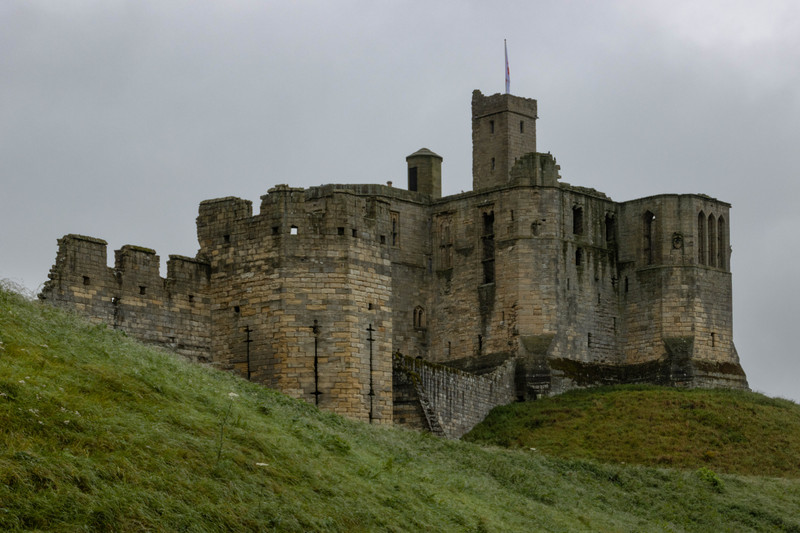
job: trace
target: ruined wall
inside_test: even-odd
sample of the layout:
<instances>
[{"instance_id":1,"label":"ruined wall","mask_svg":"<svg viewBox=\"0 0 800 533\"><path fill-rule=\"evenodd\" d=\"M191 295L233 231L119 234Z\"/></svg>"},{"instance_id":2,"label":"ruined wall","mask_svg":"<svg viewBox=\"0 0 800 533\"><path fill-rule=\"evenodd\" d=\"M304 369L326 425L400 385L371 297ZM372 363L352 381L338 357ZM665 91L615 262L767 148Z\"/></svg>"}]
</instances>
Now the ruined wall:
<instances>
[{"instance_id":1,"label":"ruined wall","mask_svg":"<svg viewBox=\"0 0 800 533\"><path fill-rule=\"evenodd\" d=\"M412 380L418 380L423 397L422 401L429 404L438 424L447 438L459 438L484 419L492 408L510 403L516 400L515 377L515 361L509 360L500 366L490 374L476 375L459 370L409 357L395 356L402 359L399 371L408 374Z\"/></svg>"},{"instance_id":2,"label":"ruined wall","mask_svg":"<svg viewBox=\"0 0 800 533\"><path fill-rule=\"evenodd\" d=\"M107 241L75 234L69 234L59 239L56 260L49 273L39 298L55 306L80 312L95 322L113 324L115 312L113 298L117 297L118 283L113 271L107 267Z\"/></svg>"},{"instance_id":3,"label":"ruined wall","mask_svg":"<svg viewBox=\"0 0 800 533\"><path fill-rule=\"evenodd\" d=\"M107 267L107 243L102 240L76 235L67 235L60 239L56 261L39 297L52 305L77 310L95 321L108 324L146 342L165 346L192 360L209 362L209 301L204 295L208 279L208 265L202 261L174 255L170 257L166 279L159 276L159 257L150 249L127 245L115 252L115 267Z\"/></svg>"}]
</instances>

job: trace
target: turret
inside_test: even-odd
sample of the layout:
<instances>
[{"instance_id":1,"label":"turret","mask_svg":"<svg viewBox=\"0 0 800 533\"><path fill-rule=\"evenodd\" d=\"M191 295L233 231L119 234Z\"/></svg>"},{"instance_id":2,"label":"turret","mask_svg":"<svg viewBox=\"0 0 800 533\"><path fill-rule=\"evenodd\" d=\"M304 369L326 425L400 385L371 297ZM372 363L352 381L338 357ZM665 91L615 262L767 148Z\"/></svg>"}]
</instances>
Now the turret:
<instances>
[{"instance_id":1,"label":"turret","mask_svg":"<svg viewBox=\"0 0 800 533\"><path fill-rule=\"evenodd\" d=\"M406 157L408 167L408 190L418 192L429 195L433 198L441 198L441 167L443 158L425 147Z\"/></svg>"}]
</instances>

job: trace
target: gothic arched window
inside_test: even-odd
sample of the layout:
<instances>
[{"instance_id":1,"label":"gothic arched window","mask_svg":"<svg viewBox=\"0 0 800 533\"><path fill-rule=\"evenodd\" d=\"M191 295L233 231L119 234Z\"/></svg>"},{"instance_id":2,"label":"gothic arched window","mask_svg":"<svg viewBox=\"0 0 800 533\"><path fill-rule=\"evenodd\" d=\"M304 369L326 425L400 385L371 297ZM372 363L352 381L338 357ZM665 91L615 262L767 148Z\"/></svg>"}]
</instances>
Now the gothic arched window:
<instances>
[{"instance_id":1,"label":"gothic arched window","mask_svg":"<svg viewBox=\"0 0 800 533\"><path fill-rule=\"evenodd\" d=\"M697 245L698 255L698 264L705 265L707 261L706 260L706 218L704 212L700 211L698 215L698 219L697 223L698 227L698 241Z\"/></svg>"}]
</instances>

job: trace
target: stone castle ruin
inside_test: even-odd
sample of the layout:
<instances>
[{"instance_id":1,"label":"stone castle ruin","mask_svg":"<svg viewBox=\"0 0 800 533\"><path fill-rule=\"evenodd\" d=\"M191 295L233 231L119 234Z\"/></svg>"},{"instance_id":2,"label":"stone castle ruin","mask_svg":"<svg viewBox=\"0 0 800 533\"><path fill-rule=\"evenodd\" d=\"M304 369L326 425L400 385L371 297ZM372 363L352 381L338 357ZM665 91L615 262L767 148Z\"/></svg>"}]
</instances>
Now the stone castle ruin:
<instances>
[{"instance_id":1,"label":"stone castle ruin","mask_svg":"<svg viewBox=\"0 0 800 533\"><path fill-rule=\"evenodd\" d=\"M486 96L475 90L472 96L473 191L445 197L441 195L442 157L424 148L408 156L408 190L385 185L326 185L304 189L279 184L262 197L258 215L254 215L251 201L230 197L201 202L197 219L199 250L195 258L170 255L166 278L159 277L159 257L154 250L128 245L115 252L114 268L107 267L107 242L75 234L61 237L55 264L39 297L48 303L76 310L149 343L164 346L192 360L210 363L348 417L381 424L397 423L457 438L481 420L493 406L598 384L651 383L676 386L747 388L747 382L733 343L729 231L731 205L702 194L665 194L616 203L601 192L561 182L555 158L536 151L537 101L508 94Z\"/></svg>"}]
</instances>

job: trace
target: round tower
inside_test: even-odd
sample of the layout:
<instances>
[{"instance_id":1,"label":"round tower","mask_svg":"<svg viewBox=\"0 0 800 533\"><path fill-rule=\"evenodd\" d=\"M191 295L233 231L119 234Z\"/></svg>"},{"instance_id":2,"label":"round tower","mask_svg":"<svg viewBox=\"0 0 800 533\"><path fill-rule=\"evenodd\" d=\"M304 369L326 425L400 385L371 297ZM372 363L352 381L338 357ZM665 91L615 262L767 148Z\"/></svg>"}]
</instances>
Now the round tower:
<instances>
[{"instance_id":1,"label":"round tower","mask_svg":"<svg viewBox=\"0 0 800 533\"><path fill-rule=\"evenodd\" d=\"M422 148L417 151L406 158L408 166L408 190L418 192L429 195L433 198L441 198L441 169L443 158L437 154L426 148Z\"/></svg>"}]
</instances>

